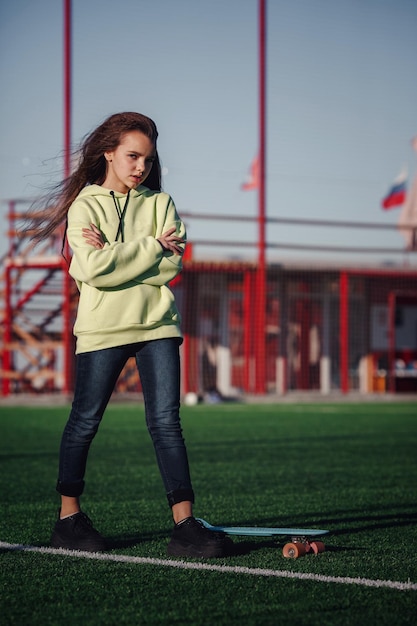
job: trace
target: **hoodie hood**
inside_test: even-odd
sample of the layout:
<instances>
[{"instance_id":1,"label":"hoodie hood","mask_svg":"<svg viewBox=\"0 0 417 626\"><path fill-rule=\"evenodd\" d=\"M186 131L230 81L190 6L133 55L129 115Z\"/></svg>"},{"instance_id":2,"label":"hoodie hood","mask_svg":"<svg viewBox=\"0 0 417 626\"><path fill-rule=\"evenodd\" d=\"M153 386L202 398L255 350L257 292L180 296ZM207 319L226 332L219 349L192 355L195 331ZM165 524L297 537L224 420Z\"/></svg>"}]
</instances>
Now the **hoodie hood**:
<instances>
[{"instance_id":1,"label":"hoodie hood","mask_svg":"<svg viewBox=\"0 0 417 626\"><path fill-rule=\"evenodd\" d=\"M149 197L153 196L157 193L140 184L137 188L130 189L126 194L108 189L96 184L85 186L77 198L86 201L92 200L108 210L110 213L113 209L118 219L117 231L115 237L115 241L118 241L120 236L121 243L125 241L124 232L124 227L126 214L129 209L128 206L136 202L140 202Z\"/></svg>"}]
</instances>

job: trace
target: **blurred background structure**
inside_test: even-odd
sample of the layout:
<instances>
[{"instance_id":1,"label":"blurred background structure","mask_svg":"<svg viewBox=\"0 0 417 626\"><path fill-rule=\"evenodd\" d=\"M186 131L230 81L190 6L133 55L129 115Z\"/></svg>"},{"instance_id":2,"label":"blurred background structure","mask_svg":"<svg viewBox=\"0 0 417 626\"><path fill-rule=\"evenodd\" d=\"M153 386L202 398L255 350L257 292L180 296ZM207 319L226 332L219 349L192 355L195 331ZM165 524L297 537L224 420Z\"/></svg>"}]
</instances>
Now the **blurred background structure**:
<instances>
[{"instance_id":1,"label":"blurred background structure","mask_svg":"<svg viewBox=\"0 0 417 626\"><path fill-rule=\"evenodd\" d=\"M370 0L362 5L352 0L279 1L233 0L217 5L189 1L145 3L122 0L114 7L103 7L96 2L40 0L36 5L20 0L0 8L2 36L1 75L8 88L0 105L2 125L1 160L3 231L0 241L2 309L0 393L71 393L73 370L72 328L77 295L55 237L35 249L21 229L32 198L71 169L71 149L103 117L118 110L137 109L154 117L159 125L165 189L171 193L187 226L189 242L182 275L173 284L183 318L183 393L194 392L210 403L251 394L282 394L294 391L385 393L417 391L417 220L416 131L417 7L413 0ZM130 363L119 381L118 391L139 391L140 383Z\"/></svg>"},{"instance_id":2,"label":"blurred background structure","mask_svg":"<svg viewBox=\"0 0 417 626\"><path fill-rule=\"evenodd\" d=\"M364 252L352 252L352 263L340 265L333 261L314 263L268 263L265 272L265 322L261 328L256 327L258 263L249 261L214 261L198 260L198 243L189 243L183 271L172 286L177 298L183 319L183 391L196 393L210 402L250 394L283 394L290 391L316 391L326 395L334 391L389 392L417 392L417 270L410 267L399 268L379 267L362 262ZM71 331L76 307L77 293L73 281L68 279L67 264L60 254L60 240L52 239L35 252L30 241L18 235L18 223L24 213L24 203L10 203L10 250L4 261L3 281L5 304L2 327L2 394L29 392L71 392L74 343ZM134 392L140 389L133 360L119 380L118 391ZM264 361L259 363L258 341L264 341ZM193 218L190 214L186 219L192 229ZM262 372L261 385L256 373L260 368Z\"/></svg>"}]
</instances>

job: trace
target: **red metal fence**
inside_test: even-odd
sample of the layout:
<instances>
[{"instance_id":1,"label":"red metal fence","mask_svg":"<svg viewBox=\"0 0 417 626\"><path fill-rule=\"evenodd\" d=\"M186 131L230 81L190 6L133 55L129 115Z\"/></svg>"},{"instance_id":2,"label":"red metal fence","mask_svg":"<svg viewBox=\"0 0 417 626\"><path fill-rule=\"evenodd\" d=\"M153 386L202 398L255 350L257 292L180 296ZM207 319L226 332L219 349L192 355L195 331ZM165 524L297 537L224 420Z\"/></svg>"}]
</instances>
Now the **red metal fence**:
<instances>
[{"instance_id":1,"label":"red metal fence","mask_svg":"<svg viewBox=\"0 0 417 626\"><path fill-rule=\"evenodd\" d=\"M364 393L413 392L417 391L417 270L405 267L389 269L336 266L330 262L319 265L268 262L265 274L265 307L260 318L257 300L258 263L222 261L215 263L194 258L195 244L189 244L183 272L172 286L181 311L184 340L182 351L183 393L193 392L209 401L249 394L282 394L294 391L316 391L320 393L359 391ZM25 216L24 202L9 203L9 248L3 260L3 290L4 302L0 337L1 363L0 378L2 394L23 393L70 392L72 388L73 350L72 326L77 302L76 289L67 272L67 263L60 254L60 242L53 238L35 251L28 237L21 234L20 225ZM133 363L129 363L118 382L118 391L139 391L140 383Z\"/></svg>"}]
</instances>

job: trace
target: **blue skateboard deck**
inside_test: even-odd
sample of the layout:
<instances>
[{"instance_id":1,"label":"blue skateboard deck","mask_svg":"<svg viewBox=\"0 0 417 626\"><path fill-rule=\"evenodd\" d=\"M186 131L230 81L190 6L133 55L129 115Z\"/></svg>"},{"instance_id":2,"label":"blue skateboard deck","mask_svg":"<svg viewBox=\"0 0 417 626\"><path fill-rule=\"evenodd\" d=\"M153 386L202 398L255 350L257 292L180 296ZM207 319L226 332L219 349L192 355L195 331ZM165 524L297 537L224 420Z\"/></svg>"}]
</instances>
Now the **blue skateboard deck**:
<instances>
[{"instance_id":1,"label":"blue skateboard deck","mask_svg":"<svg viewBox=\"0 0 417 626\"><path fill-rule=\"evenodd\" d=\"M216 526L209 524L205 519L197 518L209 530L216 532L222 532L229 535L252 536L277 536L300 537L316 537L328 534L329 530L317 529L293 528L269 527L251 527L229 526L224 526L222 525Z\"/></svg>"}]
</instances>

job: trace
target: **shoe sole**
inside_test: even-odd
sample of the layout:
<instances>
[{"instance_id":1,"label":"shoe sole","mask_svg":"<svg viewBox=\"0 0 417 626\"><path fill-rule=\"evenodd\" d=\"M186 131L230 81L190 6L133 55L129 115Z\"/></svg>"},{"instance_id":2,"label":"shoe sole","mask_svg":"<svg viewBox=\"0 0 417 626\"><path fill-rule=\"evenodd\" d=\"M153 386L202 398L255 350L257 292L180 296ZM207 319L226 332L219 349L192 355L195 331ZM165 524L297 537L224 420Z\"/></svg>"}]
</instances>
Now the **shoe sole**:
<instances>
[{"instance_id":1,"label":"shoe sole","mask_svg":"<svg viewBox=\"0 0 417 626\"><path fill-rule=\"evenodd\" d=\"M55 535L51 539L50 543L51 547L59 549L64 549L76 551L99 552L104 552L107 548L105 544L100 542L96 543L90 543L83 545L72 543L60 537Z\"/></svg>"},{"instance_id":2,"label":"shoe sole","mask_svg":"<svg viewBox=\"0 0 417 626\"><path fill-rule=\"evenodd\" d=\"M225 554L223 546L215 546L203 548L196 546L192 544L185 544L176 543L172 544L168 544L167 549L167 554L170 556L182 557L201 558L216 558L224 556Z\"/></svg>"}]
</instances>

